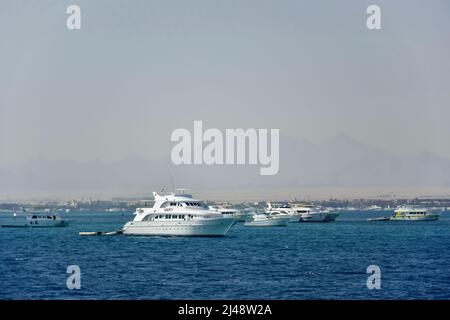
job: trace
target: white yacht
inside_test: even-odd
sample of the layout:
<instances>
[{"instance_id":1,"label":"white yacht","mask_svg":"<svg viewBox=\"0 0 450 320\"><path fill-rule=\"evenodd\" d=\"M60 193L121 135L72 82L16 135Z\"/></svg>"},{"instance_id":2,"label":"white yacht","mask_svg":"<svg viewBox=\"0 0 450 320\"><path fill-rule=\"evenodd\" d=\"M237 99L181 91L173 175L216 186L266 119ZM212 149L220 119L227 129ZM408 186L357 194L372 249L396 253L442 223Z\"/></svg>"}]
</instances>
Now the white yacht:
<instances>
[{"instance_id":1,"label":"white yacht","mask_svg":"<svg viewBox=\"0 0 450 320\"><path fill-rule=\"evenodd\" d=\"M273 205L269 202L265 212L272 215L273 213L286 214L291 217L290 222L327 222L335 220L339 214L337 213L333 213L327 210L315 210L310 206L305 206L297 204Z\"/></svg>"},{"instance_id":2,"label":"white yacht","mask_svg":"<svg viewBox=\"0 0 450 320\"><path fill-rule=\"evenodd\" d=\"M328 210L323 209L315 208L311 206L307 206L295 204L291 204L291 208L300 214L300 222L326 222L335 221L340 214L335 212L331 212Z\"/></svg>"},{"instance_id":3,"label":"white yacht","mask_svg":"<svg viewBox=\"0 0 450 320\"><path fill-rule=\"evenodd\" d=\"M18 214L14 213L12 220L7 223L0 225L3 227L32 227L36 228L49 227L63 227L69 224L70 220L65 219L61 218L58 214L54 213L50 213L46 211L47 212L40 213L34 212L36 213Z\"/></svg>"},{"instance_id":4,"label":"white yacht","mask_svg":"<svg viewBox=\"0 0 450 320\"><path fill-rule=\"evenodd\" d=\"M282 226L287 226L288 223L290 219L290 217L284 218L275 218L269 215L264 214L260 213L254 213L254 214L247 216L245 223L244 221L244 226L251 227L261 227Z\"/></svg>"},{"instance_id":5,"label":"white yacht","mask_svg":"<svg viewBox=\"0 0 450 320\"><path fill-rule=\"evenodd\" d=\"M134 220L128 222L123 226L122 233L128 235L178 236L224 236L236 222L235 218L222 214L216 210L212 210L205 205L202 201L194 199L192 195L171 193L166 195L161 195L153 191L154 199L154 203L153 207L136 208Z\"/></svg>"},{"instance_id":6,"label":"white yacht","mask_svg":"<svg viewBox=\"0 0 450 320\"><path fill-rule=\"evenodd\" d=\"M390 218L391 221L433 221L438 220L439 216L439 214L428 213L426 209L416 209L404 207L395 210L394 214Z\"/></svg>"},{"instance_id":7,"label":"white yacht","mask_svg":"<svg viewBox=\"0 0 450 320\"><path fill-rule=\"evenodd\" d=\"M286 222L290 222L292 218L292 216L287 213L278 211L272 211L268 214L270 218L275 219L284 219L288 221Z\"/></svg>"},{"instance_id":8,"label":"white yacht","mask_svg":"<svg viewBox=\"0 0 450 320\"><path fill-rule=\"evenodd\" d=\"M299 222L300 220L301 214L296 211L296 210L292 209L290 205L284 204L286 205L280 205L276 204L272 205L272 203L268 201L266 209L265 207L265 213L266 213L272 216L279 215L284 215L290 217L289 222Z\"/></svg>"}]
</instances>

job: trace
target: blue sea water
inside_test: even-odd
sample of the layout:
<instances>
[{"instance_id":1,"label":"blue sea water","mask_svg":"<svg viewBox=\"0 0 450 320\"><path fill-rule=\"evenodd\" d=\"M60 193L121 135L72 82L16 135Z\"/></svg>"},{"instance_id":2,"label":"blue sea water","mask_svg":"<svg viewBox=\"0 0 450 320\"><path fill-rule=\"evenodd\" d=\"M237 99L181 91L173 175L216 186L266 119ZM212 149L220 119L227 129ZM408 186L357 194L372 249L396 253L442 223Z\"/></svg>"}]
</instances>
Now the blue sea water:
<instances>
[{"instance_id":1,"label":"blue sea water","mask_svg":"<svg viewBox=\"0 0 450 320\"><path fill-rule=\"evenodd\" d=\"M269 228L250 228L236 224L224 238L141 237L119 235L115 236L81 237L78 231L106 231L117 230L132 217L132 213L72 212L65 216L76 220L70 227L41 229L21 228L0 228L0 299L450 299L450 213L443 213L437 222L366 222L367 217L386 215L378 212L342 212L336 222L291 224L287 227ZM369 290L366 285L367 277L366 268L373 263L381 268L381 290ZM81 270L81 290L69 290L65 284L68 276L66 272L68 265L78 265Z\"/></svg>"}]
</instances>

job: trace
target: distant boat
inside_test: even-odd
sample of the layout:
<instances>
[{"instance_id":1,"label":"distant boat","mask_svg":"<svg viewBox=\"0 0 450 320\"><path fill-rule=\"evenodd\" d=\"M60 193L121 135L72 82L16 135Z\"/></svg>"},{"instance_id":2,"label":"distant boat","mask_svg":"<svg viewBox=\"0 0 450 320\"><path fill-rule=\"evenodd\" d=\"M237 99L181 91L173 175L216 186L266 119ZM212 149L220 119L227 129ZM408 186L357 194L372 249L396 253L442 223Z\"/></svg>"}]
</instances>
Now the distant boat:
<instances>
[{"instance_id":1,"label":"distant boat","mask_svg":"<svg viewBox=\"0 0 450 320\"><path fill-rule=\"evenodd\" d=\"M403 207L395 210L394 214L389 217L383 216L385 217L380 217L370 218L366 221L435 221L439 219L439 214L428 213L426 209L416 209Z\"/></svg>"},{"instance_id":2,"label":"distant boat","mask_svg":"<svg viewBox=\"0 0 450 320\"><path fill-rule=\"evenodd\" d=\"M435 221L439 219L439 214L428 213L426 209L416 209L404 207L396 210L395 209L394 215L389 219L392 221Z\"/></svg>"},{"instance_id":3,"label":"distant boat","mask_svg":"<svg viewBox=\"0 0 450 320\"><path fill-rule=\"evenodd\" d=\"M54 213L42 212L44 213L31 213L23 215L18 215L14 212L13 219L10 223L3 224L0 226L5 227L31 227L35 228L52 227L64 227L69 224L70 220L65 219L61 218L58 214Z\"/></svg>"},{"instance_id":4,"label":"distant boat","mask_svg":"<svg viewBox=\"0 0 450 320\"><path fill-rule=\"evenodd\" d=\"M287 226L288 223L290 219L290 217L284 218L276 218L260 213L255 213L252 215L247 216L245 223L244 221L244 226L249 227L264 227L283 226Z\"/></svg>"},{"instance_id":5,"label":"distant boat","mask_svg":"<svg viewBox=\"0 0 450 320\"><path fill-rule=\"evenodd\" d=\"M389 221L390 219L390 217L377 217L373 218L368 218L367 221Z\"/></svg>"}]
</instances>

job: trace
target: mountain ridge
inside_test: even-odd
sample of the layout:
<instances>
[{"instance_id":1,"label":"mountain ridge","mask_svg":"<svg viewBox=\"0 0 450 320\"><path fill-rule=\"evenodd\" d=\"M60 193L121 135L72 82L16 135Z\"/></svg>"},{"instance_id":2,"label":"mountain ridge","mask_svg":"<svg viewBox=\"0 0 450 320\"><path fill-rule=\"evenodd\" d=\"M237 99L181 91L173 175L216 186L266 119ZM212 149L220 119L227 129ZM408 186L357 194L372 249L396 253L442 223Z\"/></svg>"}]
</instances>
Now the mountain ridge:
<instances>
[{"instance_id":1,"label":"mountain ridge","mask_svg":"<svg viewBox=\"0 0 450 320\"><path fill-rule=\"evenodd\" d=\"M393 187L411 186L424 187L450 187L450 159L428 152L423 152L410 156L395 155L381 148L371 146L345 135L341 134L321 144L313 144L306 140L280 135L280 169L278 174L273 176L260 176L259 171L260 165L186 165L176 166L172 164L168 153L156 160L149 160L139 155L130 155L123 159L107 163L100 161L82 162L71 160L34 159L20 165L0 169L0 193L16 192L57 192L63 190L69 191L73 190L126 192L130 190L146 190L163 187L170 187L174 184L192 188L243 188L266 187Z\"/></svg>"}]
</instances>

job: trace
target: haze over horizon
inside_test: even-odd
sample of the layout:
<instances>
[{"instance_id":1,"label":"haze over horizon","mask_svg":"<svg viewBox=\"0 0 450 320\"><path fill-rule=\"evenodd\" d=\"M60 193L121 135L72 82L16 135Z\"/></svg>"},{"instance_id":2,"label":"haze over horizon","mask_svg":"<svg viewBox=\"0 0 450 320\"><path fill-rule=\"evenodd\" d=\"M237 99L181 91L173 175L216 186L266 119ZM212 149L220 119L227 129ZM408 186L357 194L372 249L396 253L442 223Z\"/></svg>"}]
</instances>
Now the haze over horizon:
<instances>
[{"instance_id":1,"label":"haze over horizon","mask_svg":"<svg viewBox=\"0 0 450 320\"><path fill-rule=\"evenodd\" d=\"M330 188L419 188L450 188L450 107L450 2L444 0L420 1L279 1L147 1L75 1L82 11L82 30L72 32L65 27L66 9L73 1L20 1L6 0L0 6L0 195L69 194L84 190L113 194L134 188L140 193L154 187L170 186L170 170L182 187L209 188L323 188L323 194ZM171 131L178 128L192 129L194 120L202 120L206 128L278 128L282 136L280 174L269 178L260 177L256 167L173 167L166 158L174 144L170 140ZM372 4L380 5L382 12L382 30L369 31L366 27L366 8Z\"/></svg>"},{"instance_id":2,"label":"haze over horizon","mask_svg":"<svg viewBox=\"0 0 450 320\"><path fill-rule=\"evenodd\" d=\"M88 162L57 160L36 159L9 169L0 169L0 199L51 199L88 198L135 197L148 198L153 191L163 188L170 190L177 188L187 188L198 194L212 200L257 200L270 199L277 200L294 198L307 199L321 199L333 197L350 199L361 198L408 198L420 196L435 196L450 197L450 159L437 156L430 153L423 153L412 156L399 156L382 149L364 144L344 135L339 135L323 144L316 144L282 135L279 148L290 152L281 152L279 174L272 176L260 176L258 165L242 165L208 166L204 165L178 166L171 164L169 153L163 154L159 159L150 160L138 155L131 155L124 159L111 162L94 161Z\"/></svg>"}]
</instances>

